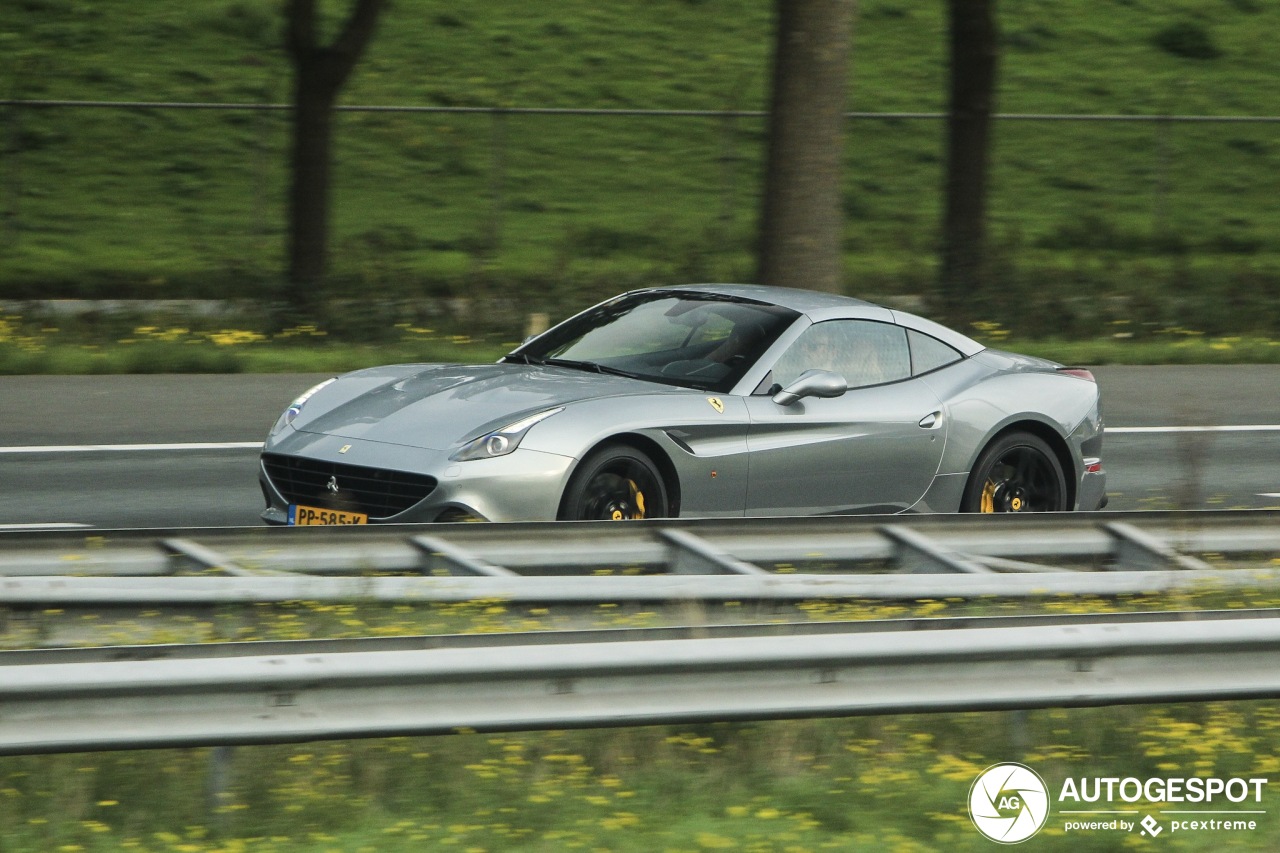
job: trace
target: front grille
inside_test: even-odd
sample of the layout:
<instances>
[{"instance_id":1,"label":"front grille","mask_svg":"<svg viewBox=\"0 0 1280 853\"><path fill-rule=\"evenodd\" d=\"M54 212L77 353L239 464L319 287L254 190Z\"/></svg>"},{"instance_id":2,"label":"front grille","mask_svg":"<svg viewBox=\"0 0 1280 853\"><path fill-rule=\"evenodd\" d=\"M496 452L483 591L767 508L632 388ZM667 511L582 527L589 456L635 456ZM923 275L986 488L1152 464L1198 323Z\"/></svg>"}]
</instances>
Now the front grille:
<instances>
[{"instance_id":1,"label":"front grille","mask_svg":"<svg viewBox=\"0 0 1280 853\"><path fill-rule=\"evenodd\" d=\"M425 475L269 453L263 453L262 460L267 475L273 485L288 502L367 513L371 518L386 518L400 513L427 497L437 485L436 478ZM327 488L331 477L336 479L338 490L336 494Z\"/></svg>"}]
</instances>

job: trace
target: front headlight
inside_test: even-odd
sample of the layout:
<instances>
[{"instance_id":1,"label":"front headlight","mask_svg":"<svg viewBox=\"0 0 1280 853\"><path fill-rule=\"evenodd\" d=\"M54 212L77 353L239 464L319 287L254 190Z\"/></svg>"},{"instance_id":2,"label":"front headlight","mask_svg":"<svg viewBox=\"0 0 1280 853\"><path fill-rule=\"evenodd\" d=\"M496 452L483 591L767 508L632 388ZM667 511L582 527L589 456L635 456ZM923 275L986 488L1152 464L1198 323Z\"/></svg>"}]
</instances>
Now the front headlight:
<instances>
[{"instance_id":1,"label":"front headlight","mask_svg":"<svg viewBox=\"0 0 1280 853\"><path fill-rule=\"evenodd\" d=\"M336 377L332 377L314 386L294 400L278 419L271 431L271 435L275 435L286 426L291 424L296 418L309 399L325 387L336 381Z\"/></svg>"},{"instance_id":2,"label":"front headlight","mask_svg":"<svg viewBox=\"0 0 1280 853\"><path fill-rule=\"evenodd\" d=\"M486 433L466 443L450 458L454 461L467 461L500 457L515 451L523 438L532 427L543 420L564 410L563 406L532 415L497 430Z\"/></svg>"}]
</instances>

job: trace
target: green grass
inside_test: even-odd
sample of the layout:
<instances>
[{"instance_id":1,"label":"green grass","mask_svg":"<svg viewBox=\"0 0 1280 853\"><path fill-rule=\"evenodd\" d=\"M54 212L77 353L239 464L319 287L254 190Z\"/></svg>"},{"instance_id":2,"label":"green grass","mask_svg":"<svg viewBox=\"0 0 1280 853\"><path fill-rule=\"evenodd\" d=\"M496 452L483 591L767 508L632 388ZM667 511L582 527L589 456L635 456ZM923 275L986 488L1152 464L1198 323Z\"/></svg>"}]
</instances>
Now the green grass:
<instances>
[{"instance_id":1,"label":"green grass","mask_svg":"<svg viewBox=\"0 0 1280 853\"><path fill-rule=\"evenodd\" d=\"M759 119L524 116L344 114L337 125L332 291L369 300L467 297L556 313L639 283L750 278L764 131ZM1025 337L1093 337L1115 320L1132 319L1150 330L1184 326L1215 335L1280 333L1280 212L1267 179L1280 165L1273 125L1009 122L997 127L991 217L996 262L986 291L973 295L981 315ZM283 252L286 125L284 114L134 110L7 109L0 116L4 176L0 183L0 296L269 297L278 291ZM715 109L761 109L765 101L772 4L758 0L662 0L642 4L565 2L544 8L503 0L452 12L421 0L393 3L342 101L349 104ZM999 109L1013 113L1280 115L1273 75L1280 47L1260 35L1280 28L1280 7L1247 0L1132 0L1104 3L1004 6ZM287 101L290 72L281 48L279 5L269 0L225 0L211 4L17 0L0 8L0 93L20 98L265 102ZM869 120L850 124L845 185L847 291L873 298L930 295L943 160L941 126L935 121ZM850 109L865 111L937 111L945 104L942 5L867 0L856 24Z\"/></svg>"},{"instance_id":2,"label":"green grass","mask_svg":"<svg viewBox=\"0 0 1280 853\"><path fill-rule=\"evenodd\" d=\"M1278 714L1265 701L1014 713L979 713L497 735L473 734L235 749L228 788L215 817L208 816L203 785L210 757L207 749L0 759L0 811L6 826L6 850L79 853L133 849L153 853L318 853L440 850L501 851L777 851L861 850L912 853L991 850L993 845L974 830L965 812L969 786L990 764L1018 759L1037 770L1055 790L1065 777L1273 776ZM1148 847L1186 851L1273 850L1280 839L1274 823L1261 814L1257 831L1224 836L1205 833L1165 836ZM1051 851L1108 851L1137 846L1137 835L1064 833L1057 813L1027 849ZM1018 730L1038 745L1029 749L1013 745Z\"/></svg>"},{"instance_id":3,"label":"green grass","mask_svg":"<svg viewBox=\"0 0 1280 853\"><path fill-rule=\"evenodd\" d=\"M0 758L0 818L7 852L148 850L152 853L330 853L434 850L511 851L575 850L628 851L732 849L762 851L872 850L911 853L990 850L965 817L969 788L979 771L997 762L1023 761L1045 777L1055 795L1065 777L1275 777L1280 770L1280 713L1272 701L1234 702L641 727L587 731L455 735L234 748L221 792L209 800L210 749L190 749ZM288 604L229 609L188 619L182 628L158 629L154 615L144 614L130 634L135 642L177 642L553 628L560 614L484 601L444 605ZM1201 593L1128 597L1119 600L1054 598L1035 601L810 602L798 609L814 620L990 613L1048 613L1276 606L1276 591L1207 589ZM1030 850L1109 852L1135 843L1112 834L1063 834L1061 804ZM1275 850L1280 828L1261 817L1259 831L1230 837L1229 849ZM1223 848L1221 835L1162 836L1160 848L1206 852ZM664 622L673 612L629 615L603 606L595 612L600 627ZM35 619L5 633L6 648L42 641ZM88 619L105 636L129 628L127 617ZM46 611L38 620L86 621L66 612ZM1272 783L1258 808L1271 809Z\"/></svg>"},{"instance_id":4,"label":"green grass","mask_svg":"<svg viewBox=\"0 0 1280 853\"><path fill-rule=\"evenodd\" d=\"M349 309L333 333L308 324L273 331L274 320L244 305L229 315L201 318L180 312L120 313L104 312L62 317L0 313L0 374L235 373L342 371L396 362L493 362L519 342L493 333L475 336L417 324L423 319L404 314L391 315L391 305L364 315ZM446 319L447 326L457 325L459 321Z\"/></svg>"}]
</instances>

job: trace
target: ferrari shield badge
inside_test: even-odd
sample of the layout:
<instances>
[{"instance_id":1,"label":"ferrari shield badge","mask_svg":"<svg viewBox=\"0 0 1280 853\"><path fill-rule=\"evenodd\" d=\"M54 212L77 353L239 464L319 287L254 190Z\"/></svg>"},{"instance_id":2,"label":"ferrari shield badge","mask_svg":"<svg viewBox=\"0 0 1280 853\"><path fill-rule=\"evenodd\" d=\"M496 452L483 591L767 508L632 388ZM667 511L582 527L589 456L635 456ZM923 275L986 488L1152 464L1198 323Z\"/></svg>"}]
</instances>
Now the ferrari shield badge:
<instances>
[{"instance_id":1,"label":"ferrari shield badge","mask_svg":"<svg viewBox=\"0 0 1280 853\"><path fill-rule=\"evenodd\" d=\"M710 405L719 413L724 413L724 405L722 400L717 397L708 397L707 399Z\"/></svg>"}]
</instances>

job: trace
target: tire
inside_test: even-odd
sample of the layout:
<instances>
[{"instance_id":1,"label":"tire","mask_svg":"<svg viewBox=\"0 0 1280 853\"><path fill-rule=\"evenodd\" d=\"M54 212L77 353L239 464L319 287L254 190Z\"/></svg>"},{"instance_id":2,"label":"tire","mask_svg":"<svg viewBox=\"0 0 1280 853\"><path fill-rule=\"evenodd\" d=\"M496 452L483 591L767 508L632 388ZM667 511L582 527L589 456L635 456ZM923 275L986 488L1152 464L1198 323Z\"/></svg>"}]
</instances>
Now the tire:
<instances>
[{"instance_id":1,"label":"tire","mask_svg":"<svg viewBox=\"0 0 1280 853\"><path fill-rule=\"evenodd\" d=\"M980 455L967 482L961 505L961 512L1039 512L1067 510L1067 486L1061 463L1045 441L1027 432L1011 432L994 440Z\"/></svg>"},{"instance_id":2,"label":"tire","mask_svg":"<svg viewBox=\"0 0 1280 853\"><path fill-rule=\"evenodd\" d=\"M558 516L562 520L627 520L666 517L669 511L668 490L658 467L647 454L630 446L622 445L606 445L588 455L573 474L563 496Z\"/></svg>"}]
</instances>

